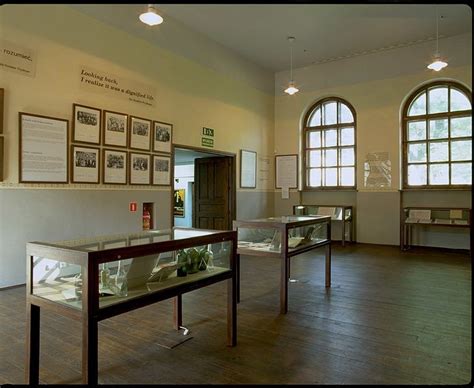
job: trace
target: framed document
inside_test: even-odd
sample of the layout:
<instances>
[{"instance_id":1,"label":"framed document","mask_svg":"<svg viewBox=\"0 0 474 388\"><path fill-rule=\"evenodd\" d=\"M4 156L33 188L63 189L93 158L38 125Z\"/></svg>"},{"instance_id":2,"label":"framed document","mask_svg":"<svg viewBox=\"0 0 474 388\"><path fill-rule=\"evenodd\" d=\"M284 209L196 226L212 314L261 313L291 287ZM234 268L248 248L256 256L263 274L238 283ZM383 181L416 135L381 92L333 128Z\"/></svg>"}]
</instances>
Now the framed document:
<instances>
[{"instance_id":1,"label":"framed document","mask_svg":"<svg viewBox=\"0 0 474 388\"><path fill-rule=\"evenodd\" d=\"M130 116L130 148L137 149L145 150L150 151L151 126L151 120L149 120L133 116Z\"/></svg>"},{"instance_id":2,"label":"framed document","mask_svg":"<svg viewBox=\"0 0 474 388\"><path fill-rule=\"evenodd\" d=\"M298 188L298 156L295 154L288 155L275 155L275 188Z\"/></svg>"},{"instance_id":3,"label":"framed document","mask_svg":"<svg viewBox=\"0 0 474 388\"><path fill-rule=\"evenodd\" d=\"M99 178L100 152L99 148L91 147L84 147L72 145L72 159L71 163L72 167L72 182L77 183L99 183Z\"/></svg>"},{"instance_id":4,"label":"framed document","mask_svg":"<svg viewBox=\"0 0 474 388\"><path fill-rule=\"evenodd\" d=\"M104 145L114 146L119 147L127 147L128 131L128 115L123 113L109 111L103 110L103 139Z\"/></svg>"},{"instance_id":5,"label":"framed document","mask_svg":"<svg viewBox=\"0 0 474 388\"><path fill-rule=\"evenodd\" d=\"M96 108L77 104L73 104L73 131L72 142L78 142L95 144L100 145L100 136L101 114L101 110Z\"/></svg>"},{"instance_id":6,"label":"framed document","mask_svg":"<svg viewBox=\"0 0 474 388\"><path fill-rule=\"evenodd\" d=\"M19 115L19 179L20 183L68 183L68 130L69 124L68 120L20 112Z\"/></svg>"},{"instance_id":7,"label":"framed document","mask_svg":"<svg viewBox=\"0 0 474 388\"><path fill-rule=\"evenodd\" d=\"M103 173L102 182L105 184L127 184L127 152L118 150L104 149L103 152Z\"/></svg>"},{"instance_id":8,"label":"framed document","mask_svg":"<svg viewBox=\"0 0 474 388\"><path fill-rule=\"evenodd\" d=\"M257 159L257 153L253 151L241 150L240 155L240 188L256 188L256 181Z\"/></svg>"},{"instance_id":9,"label":"framed document","mask_svg":"<svg viewBox=\"0 0 474 388\"><path fill-rule=\"evenodd\" d=\"M129 172L130 180L130 184L135 185L149 185L150 181L151 155L147 154L137 153L130 153L130 174Z\"/></svg>"},{"instance_id":10,"label":"framed document","mask_svg":"<svg viewBox=\"0 0 474 388\"><path fill-rule=\"evenodd\" d=\"M153 155L153 185L164 185L168 186L171 185L171 176L170 172L171 164L171 158L167 156L161 156Z\"/></svg>"},{"instance_id":11,"label":"framed document","mask_svg":"<svg viewBox=\"0 0 474 388\"><path fill-rule=\"evenodd\" d=\"M3 137L0 137L0 182L4 181L3 180L3 170L4 162L3 164L4 156L4 141Z\"/></svg>"},{"instance_id":12,"label":"framed document","mask_svg":"<svg viewBox=\"0 0 474 388\"><path fill-rule=\"evenodd\" d=\"M0 135L3 134L3 130L4 112L4 89L2 88L0 88Z\"/></svg>"},{"instance_id":13,"label":"framed document","mask_svg":"<svg viewBox=\"0 0 474 388\"><path fill-rule=\"evenodd\" d=\"M172 124L155 121L153 123L153 151L158 152L171 153L172 135Z\"/></svg>"}]
</instances>

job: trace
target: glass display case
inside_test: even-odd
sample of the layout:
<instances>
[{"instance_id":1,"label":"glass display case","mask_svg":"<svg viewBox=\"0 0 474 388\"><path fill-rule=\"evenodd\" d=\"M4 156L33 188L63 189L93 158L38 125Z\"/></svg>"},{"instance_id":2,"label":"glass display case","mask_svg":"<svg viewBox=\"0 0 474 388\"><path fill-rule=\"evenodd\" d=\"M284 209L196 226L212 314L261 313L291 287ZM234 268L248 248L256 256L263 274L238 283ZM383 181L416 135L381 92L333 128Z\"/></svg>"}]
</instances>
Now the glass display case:
<instances>
[{"instance_id":1,"label":"glass display case","mask_svg":"<svg viewBox=\"0 0 474 388\"><path fill-rule=\"evenodd\" d=\"M402 211L401 228L401 249L404 250L409 249L412 244L412 232L414 227L422 225L429 226L442 226L446 227L471 228L471 209L467 208L452 208L430 207L404 207Z\"/></svg>"},{"instance_id":2,"label":"glass display case","mask_svg":"<svg viewBox=\"0 0 474 388\"><path fill-rule=\"evenodd\" d=\"M238 232L238 242L237 255L276 257L281 259L280 306L280 313L285 314L288 309L288 281L290 274L290 258L299 254L322 246L326 246L326 287L330 287L330 275L331 253L330 245L331 225L331 216L299 216L291 215L248 220L238 220L233 222L233 228ZM240 273L237 277L239 282ZM236 298L240 299L239 293ZM237 287L238 292L241 287Z\"/></svg>"},{"instance_id":3,"label":"glass display case","mask_svg":"<svg viewBox=\"0 0 474 388\"><path fill-rule=\"evenodd\" d=\"M83 321L83 381L92 385L97 382L97 322L134 309L175 296L175 330L182 326L181 295L192 290L228 279L228 346L236 345L236 299L237 235L235 231L217 231L181 228L174 228L170 230L153 230L137 233L61 241L52 243L32 242L27 244L27 303L29 318L28 338L27 373L30 384L38 384L39 358L39 307L45 307Z\"/></svg>"},{"instance_id":4,"label":"glass display case","mask_svg":"<svg viewBox=\"0 0 474 388\"><path fill-rule=\"evenodd\" d=\"M346 239L346 235L349 234L348 241L353 241L354 236L353 225L354 225L353 218L353 207L344 205L293 205L293 211L294 215L300 215L298 216L309 215L330 216L332 222L341 224L341 242L342 246L345 246Z\"/></svg>"}]
</instances>

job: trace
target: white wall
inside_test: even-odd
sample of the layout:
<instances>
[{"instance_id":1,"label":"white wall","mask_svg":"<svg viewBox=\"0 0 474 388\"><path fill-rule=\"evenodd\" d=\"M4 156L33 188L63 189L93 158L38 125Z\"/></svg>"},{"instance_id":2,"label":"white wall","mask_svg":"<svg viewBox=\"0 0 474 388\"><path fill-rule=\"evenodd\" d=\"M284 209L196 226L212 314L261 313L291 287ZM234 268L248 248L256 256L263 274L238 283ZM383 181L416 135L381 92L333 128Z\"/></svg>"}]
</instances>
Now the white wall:
<instances>
[{"instance_id":1,"label":"white wall","mask_svg":"<svg viewBox=\"0 0 474 388\"><path fill-rule=\"evenodd\" d=\"M438 79L455 80L471 88L472 80L472 40L471 33L440 40L439 45L443 55L448 58L449 66L438 74L426 69L435 48L433 41L406 47L297 69L293 71L294 79L301 92L291 97L284 94L283 90L288 81L288 72L277 72L275 82L275 154L299 153L300 149L299 136L302 126L302 119L308 108L318 100L330 96L342 97L354 106L357 116L357 193L340 193L338 200L356 207L358 241L368 243L399 244L399 197L401 164L400 151L400 116L401 108L408 95L423 83ZM388 190L379 191L365 189L363 171L366 153L388 151L392 167L392 187ZM302 198L304 203L335 204L330 192L304 192ZM463 229L461 241L450 243L450 237L431 239L432 245L468 248L468 233ZM282 200L278 191L275 195L275 208L287 211L300 200L297 195L292 195L290 200ZM469 206L471 191L466 191L459 195L446 192L446 196L452 197L451 206ZM440 206L437 200L425 202L427 206ZM418 192L418 196L424 197L426 193Z\"/></svg>"},{"instance_id":2,"label":"white wall","mask_svg":"<svg viewBox=\"0 0 474 388\"><path fill-rule=\"evenodd\" d=\"M174 225L177 226L188 227L192 227L192 203L193 199L192 194L192 184L194 181L194 164L190 164L186 165L175 165L175 176L174 189L185 189L184 213L184 217L174 217Z\"/></svg>"}]
</instances>

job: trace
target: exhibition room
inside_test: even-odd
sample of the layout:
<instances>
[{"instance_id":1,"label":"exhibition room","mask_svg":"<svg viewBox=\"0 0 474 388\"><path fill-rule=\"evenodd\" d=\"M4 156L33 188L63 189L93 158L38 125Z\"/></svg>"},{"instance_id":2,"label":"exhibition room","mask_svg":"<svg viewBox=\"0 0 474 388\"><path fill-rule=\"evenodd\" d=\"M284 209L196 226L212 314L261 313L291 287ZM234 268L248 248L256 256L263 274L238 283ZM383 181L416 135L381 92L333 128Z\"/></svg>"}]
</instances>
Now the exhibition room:
<instances>
[{"instance_id":1,"label":"exhibition room","mask_svg":"<svg viewBox=\"0 0 474 388\"><path fill-rule=\"evenodd\" d=\"M469 385L472 380L472 9L466 4L5 4L0 6L0 380L0 385L96 384L232 384L383 385L413 384Z\"/></svg>"}]
</instances>

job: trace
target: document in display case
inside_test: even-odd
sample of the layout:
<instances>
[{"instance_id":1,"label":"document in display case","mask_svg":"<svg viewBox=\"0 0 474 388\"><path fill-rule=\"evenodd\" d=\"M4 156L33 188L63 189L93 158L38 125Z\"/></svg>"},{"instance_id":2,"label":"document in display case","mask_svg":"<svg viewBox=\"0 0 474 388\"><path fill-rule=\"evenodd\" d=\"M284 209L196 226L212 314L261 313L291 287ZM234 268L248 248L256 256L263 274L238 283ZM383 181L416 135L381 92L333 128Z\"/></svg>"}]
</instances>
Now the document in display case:
<instances>
[{"instance_id":1,"label":"document in display case","mask_svg":"<svg viewBox=\"0 0 474 388\"><path fill-rule=\"evenodd\" d=\"M174 325L177 330L182 326L181 297L184 293L224 280L228 281L227 345L236 346L236 319L237 285L236 270L238 266L237 245L237 233L233 231L220 231L180 228L176 227L170 230L152 230L140 233L106 236L47 243L43 242L32 242L27 244L27 301L28 321L26 369L28 383L37 385L39 373L39 330L40 308L46 308L81 321L83 326L83 382L87 384L97 384L98 372L97 355L98 345L97 330L99 321L166 299L174 297L175 305Z\"/></svg>"},{"instance_id":2,"label":"document in display case","mask_svg":"<svg viewBox=\"0 0 474 388\"><path fill-rule=\"evenodd\" d=\"M331 216L296 216L292 215L249 220L238 220L233 222L233 227L238 233L238 255L261 256L277 258L281 259L280 304L280 312L285 315L288 310L288 281L290 274L290 258L304 252L324 246L326 247L326 287L330 287L330 276L331 254L330 244ZM239 282L240 273L237 277Z\"/></svg>"}]
</instances>

